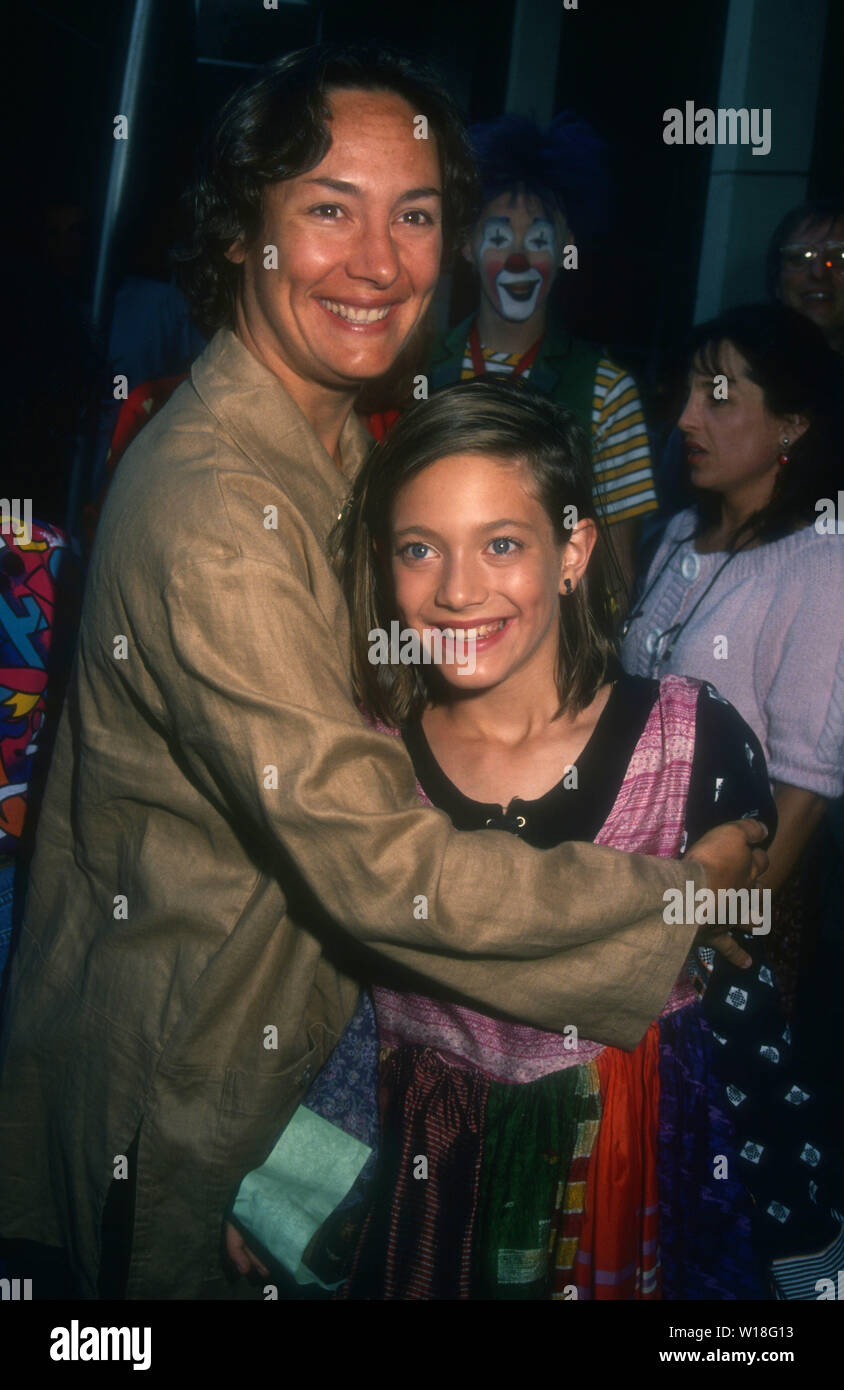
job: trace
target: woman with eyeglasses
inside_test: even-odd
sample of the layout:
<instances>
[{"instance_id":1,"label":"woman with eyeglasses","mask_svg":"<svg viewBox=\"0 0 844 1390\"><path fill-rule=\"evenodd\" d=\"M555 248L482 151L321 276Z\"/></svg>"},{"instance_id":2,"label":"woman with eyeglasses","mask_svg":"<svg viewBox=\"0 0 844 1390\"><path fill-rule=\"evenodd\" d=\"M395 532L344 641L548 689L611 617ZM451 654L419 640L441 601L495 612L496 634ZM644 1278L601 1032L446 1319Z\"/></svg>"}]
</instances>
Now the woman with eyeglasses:
<instances>
[{"instance_id":1,"label":"woman with eyeglasses","mask_svg":"<svg viewBox=\"0 0 844 1390\"><path fill-rule=\"evenodd\" d=\"M679 420L697 503L672 519L625 625L622 658L628 672L649 677L676 673L708 680L738 709L759 738L768 764L780 822L762 883L773 892L773 930L765 945L773 969L771 995L788 1018L794 1011L798 980L809 974L820 907L813 848L829 802L844 792L844 514L838 520L844 427L840 366L818 327L791 308L761 305L736 308L695 330L686 404ZM758 1022L747 1033L747 1046L758 1057L765 1027ZM806 1060L819 1079L823 1069L814 1056ZM746 1093L756 1098L758 1076L751 1079ZM813 1239L820 1247L829 1232L820 1230ZM798 1011L795 1047L802 1042ZM715 969L729 987L730 972ZM795 1252L788 1239L778 1249ZM839 1086L827 1076L817 1084ZM768 1018L770 1000L759 1007Z\"/></svg>"},{"instance_id":2,"label":"woman with eyeglasses","mask_svg":"<svg viewBox=\"0 0 844 1390\"><path fill-rule=\"evenodd\" d=\"M797 311L818 325L830 346L840 355L844 353L844 202L839 198L812 201L790 210L775 230L768 249L767 264L767 280L770 297Z\"/></svg>"}]
</instances>

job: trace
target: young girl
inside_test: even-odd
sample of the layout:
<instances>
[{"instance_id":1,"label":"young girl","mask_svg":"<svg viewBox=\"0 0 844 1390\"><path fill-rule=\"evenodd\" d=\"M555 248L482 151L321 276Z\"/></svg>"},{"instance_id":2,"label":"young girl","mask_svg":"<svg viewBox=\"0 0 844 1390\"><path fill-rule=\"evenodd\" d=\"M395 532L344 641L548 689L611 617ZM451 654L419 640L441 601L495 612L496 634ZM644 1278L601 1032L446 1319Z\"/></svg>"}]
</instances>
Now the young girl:
<instances>
[{"instance_id":1,"label":"young girl","mask_svg":"<svg viewBox=\"0 0 844 1390\"><path fill-rule=\"evenodd\" d=\"M404 738L416 767L421 795L465 830L506 829L541 848L574 838L662 856L681 856L685 845L717 823L750 814L775 823L764 759L753 732L712 687L674 675L659 681L625 675L615 661L590 484L588 441L570 412L524 391L481 381L453 387L410 411L363 468L341 530L345 579L354 623L355 673L361 702L386 731ZM381 1153L343 1295L369 1299L765 1297L764 1284L750 1243L749 1200L731 1173L733 1131L711 1062L713 1041L699 1002L700 970L684 969L661 1015L631 1053L577 1036L574 1026L553 1035L470 1009L457 999L419 993L419 981L377 980L372 995L380 1044ZM420 635L420 650L443 650L440 665L374 662L377 635L396 621ZM425 913L424 883L408 912Z\"/></svg>"}]
</instances>

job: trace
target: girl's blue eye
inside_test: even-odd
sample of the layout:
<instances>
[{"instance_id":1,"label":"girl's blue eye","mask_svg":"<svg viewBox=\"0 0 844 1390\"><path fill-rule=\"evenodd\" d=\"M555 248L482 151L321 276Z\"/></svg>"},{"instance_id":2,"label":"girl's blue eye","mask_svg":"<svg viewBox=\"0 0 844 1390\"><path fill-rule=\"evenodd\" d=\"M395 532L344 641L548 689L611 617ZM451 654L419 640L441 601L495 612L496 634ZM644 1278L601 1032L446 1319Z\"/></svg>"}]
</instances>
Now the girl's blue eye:
<instances>
[{"instance_id":1,"label":"girl's blue eye","mask_svg":"<svg viewBox=\"0 0 844 1390\"><path fill-rule=\"evenodd\" d=\"M508 555L512 553L514 548L519 548L519 543L511 538L505 537L497 537L490 543L494 554L499 555Z\"/></svg>"},{"instance_id":2,"label":"girl's blue eye","mask_svg":"<svg viewBox=\"0 0 844 1390\"><path fill-rule=\"evenodd\" d=\"M424 560L430 548L427 544L420 542L411 542L404 546L399 553L403 556L415 560Z\"/></svg>"}]
</instances>

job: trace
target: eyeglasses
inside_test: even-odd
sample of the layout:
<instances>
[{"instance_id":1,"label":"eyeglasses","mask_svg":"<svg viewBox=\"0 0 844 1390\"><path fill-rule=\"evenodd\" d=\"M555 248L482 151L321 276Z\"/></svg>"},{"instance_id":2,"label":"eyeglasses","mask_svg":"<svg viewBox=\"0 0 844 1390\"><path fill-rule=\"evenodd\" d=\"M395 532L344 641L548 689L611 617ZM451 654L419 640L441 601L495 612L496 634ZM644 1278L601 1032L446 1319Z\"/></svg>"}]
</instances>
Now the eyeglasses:
<instances>
[{"instance_id":1,"label":"eyeglasses","mask_svg":"<svg viewBox=\"0 0 844 1390\"><path fill-rule=\"evenodd\" d=\"M808 244L791 244L779 248L784 269L797 270L814 264L818 256L822 255L825 265L835 273L844 273L844 242L829 242L820 246Z\"/></svg>"}]
</instances>

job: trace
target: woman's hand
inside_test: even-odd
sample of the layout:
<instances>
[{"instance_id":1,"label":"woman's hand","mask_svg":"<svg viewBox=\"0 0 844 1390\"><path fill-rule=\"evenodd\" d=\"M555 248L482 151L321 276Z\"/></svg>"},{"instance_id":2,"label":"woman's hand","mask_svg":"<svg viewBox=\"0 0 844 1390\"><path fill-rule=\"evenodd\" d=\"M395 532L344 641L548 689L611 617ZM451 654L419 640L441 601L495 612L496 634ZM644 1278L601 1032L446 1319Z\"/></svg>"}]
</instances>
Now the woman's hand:
<instances>
[{"instance_id":1,"label":"woman's hand","mask_svg":"<svg viewBox=\"0 0 844 1390\"><path fill-rule=\"evenodd\" d=\"M224 1227L224 1241L226 1253L234 1266L241 1275L249 1274L253 1268L264 1277L269 1277L269 1271L262 1262L246 1244L241 1233L230 1221L226 1221Z\"/></svg>"},{"instance_id":2,"label":"woman's hand","mask_svg":"<svg viewBox=\"0 0 844 1390\"><path fill-rule=\"evenodd\" d=\"M706 886L717 895L719 889L750 889L768 869L768 855L759 846L767 837L769 832L763 823L749 818L719 826L707 832L687 851L686 860L693 860L702 866L706 873ZM752 963L751 958L722 926L715 928L703 928L696 937L697 944L713 948L738 968L748 968Z\"/></svg>"}]
</instances>

